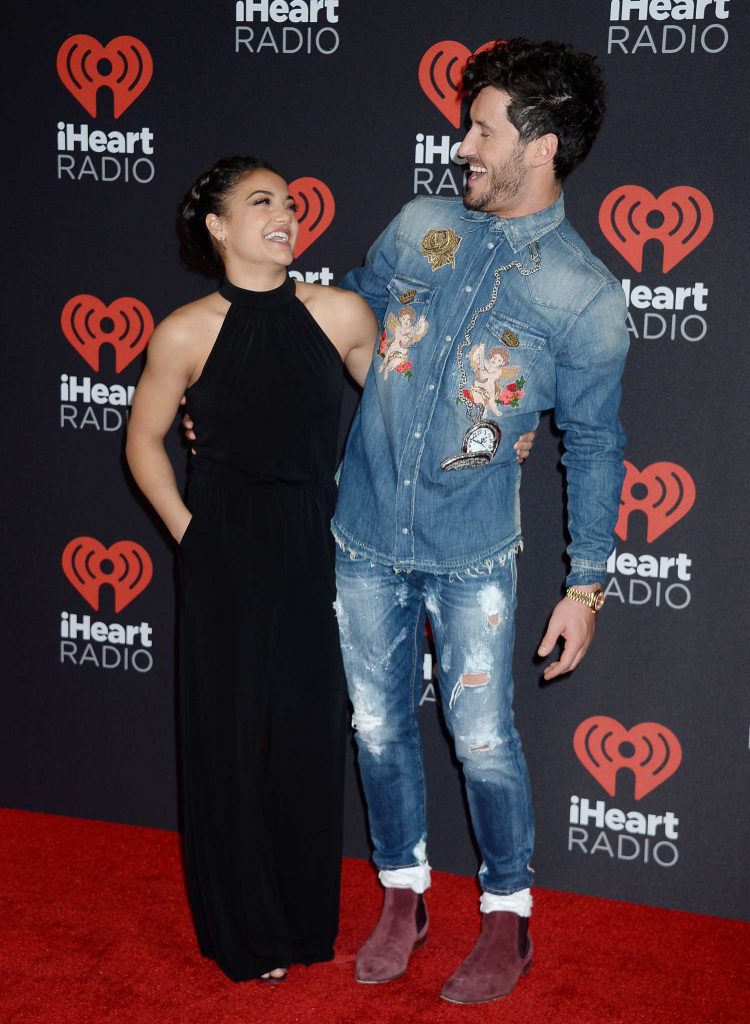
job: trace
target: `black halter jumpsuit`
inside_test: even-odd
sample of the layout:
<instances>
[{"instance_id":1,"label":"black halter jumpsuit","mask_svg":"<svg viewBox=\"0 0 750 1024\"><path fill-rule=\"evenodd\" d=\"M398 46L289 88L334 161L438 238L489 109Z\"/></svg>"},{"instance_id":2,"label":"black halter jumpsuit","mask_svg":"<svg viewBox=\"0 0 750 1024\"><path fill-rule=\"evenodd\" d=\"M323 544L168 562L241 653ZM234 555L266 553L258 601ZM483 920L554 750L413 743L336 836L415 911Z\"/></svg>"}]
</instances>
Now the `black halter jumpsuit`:
<instances>
[{"instance_id":1,"label":"black halter jumpsuit","mask_svg":"<svg viewBox=\"0 0 750 1024\"><path fill-rule=\"evenodd\" d=\"M180 708L182 813L187 887L201 953L214 959L231 980L242 981L291 963L308 964L331 959L337 930L341 849L345 688L334 609L333 541L329 527L335 504L334 472L344 372L340 355L295 294L294 282L288 278L279 289L253 293L225 282L219 291L232 304L200 377L188 391L188 407L195 423L198 454L192 462L188 505L194 514L180 546L181 614L181 665Z\"/></svg>"}]
</instances>

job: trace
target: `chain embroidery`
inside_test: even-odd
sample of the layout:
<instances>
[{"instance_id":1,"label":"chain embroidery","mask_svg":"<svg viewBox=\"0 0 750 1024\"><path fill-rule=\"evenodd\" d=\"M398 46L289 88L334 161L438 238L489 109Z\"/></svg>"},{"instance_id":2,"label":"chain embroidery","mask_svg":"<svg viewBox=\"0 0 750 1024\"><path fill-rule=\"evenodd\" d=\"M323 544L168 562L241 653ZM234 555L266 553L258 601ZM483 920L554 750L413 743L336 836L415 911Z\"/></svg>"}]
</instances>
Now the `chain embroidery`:
<instances>
[{"instance_id":1,"label":"chain embroidery","mask_svg":"<svg viewBox=\"0 0 750 1024\"><path fill-rule=\"evenodd\" d=\"M529 276L537 272L541 267L541 254L538 240L534 246L530 243L528 247L532 263L531 267L527 268L518 259L495 269L494 274L494 282L490 298L486 305L475 309L470 321L465 330L463 340L456 350L456 358L458 363L460 384L460 400L466 409L468 418L473 422L478 422L484 414L485 406L469 401L464 394L468 384L468 380L464 363L463 354L471 342L471 336L479 316L491 310L494 306L497 300L502 273L511 269L517 269L522 276Z\"/></svg>"},{"instance_id":2,"label":"chain embroidery","mask_svg":"<svg viewBox=\"0 0 750 1024\"><path fill-rule=\"evenodd\" d=\"M454 471L488 464L494 456L501 441L501 430L491 419L483 419L487 405L468 400L468 381L464 361L464 353L471 343L471 336L480 315L489 312L494 306L497 300L502 275L506 270L515 269L523 276L529 276L541 269L541 252L538 240L533 244L529 244L528 248L532 266L526 268L519 259L494 270L494 281L489 303L475 309L464 333L464 337L456 351L460 382L459 400L464 404L471 425L464 436L460 453L446 458L440 463L443 471Z\"/></svg>"}]
</instances>

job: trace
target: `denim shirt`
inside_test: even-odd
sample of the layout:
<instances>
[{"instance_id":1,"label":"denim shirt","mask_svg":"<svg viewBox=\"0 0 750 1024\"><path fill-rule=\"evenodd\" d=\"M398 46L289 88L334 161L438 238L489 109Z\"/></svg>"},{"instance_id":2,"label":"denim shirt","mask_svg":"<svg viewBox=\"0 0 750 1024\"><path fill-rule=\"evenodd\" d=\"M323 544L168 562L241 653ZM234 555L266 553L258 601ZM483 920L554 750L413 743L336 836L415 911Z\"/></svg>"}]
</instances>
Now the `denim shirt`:
<instances>
[{"instance_id":1,"label":"denim shirt","mask_svg":"<svg viewBox=\"0 0 750 1024\"><path fill-rule=\"evenodd\" d=\"M570 584L602 582L611 549L623 478L623 434L618 417L622 375L627 349L626 306L622 288L565 220L563 198L536 214L508 219L466 209L460 199L420 197L407 204L372 246L364 266L349 273L341 284L365 297L382 325L363 393L350 433L341 471L337 509L332 528L340 547L395 568L443 573L481 569L521 545L520 470L512 447L520 434L537 427L541 410L552 409L564 439L568 503ZM465 433L484 405L482 416L500 428L500 444L488 464L456 470L441 469L442 460L461 452ZM495 268L517 264L503 271L491 310Z\"/></svg>"}]
</instances>

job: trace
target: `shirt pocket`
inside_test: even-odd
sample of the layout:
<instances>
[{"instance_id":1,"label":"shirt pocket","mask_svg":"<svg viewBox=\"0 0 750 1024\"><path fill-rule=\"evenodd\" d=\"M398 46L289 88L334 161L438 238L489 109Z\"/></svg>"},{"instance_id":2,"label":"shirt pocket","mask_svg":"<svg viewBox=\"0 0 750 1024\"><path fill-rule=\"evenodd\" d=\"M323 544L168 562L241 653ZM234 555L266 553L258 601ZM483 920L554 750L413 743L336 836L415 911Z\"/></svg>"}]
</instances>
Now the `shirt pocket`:
<instances>
[{"instance_id":1,"label":"shirt pocket","mask_svg":"<svg viewBox=\"0 0 750 1024\"><path fill-rule=\"evenodd\" d=\"M430 307L437 288L416 279L402 275L394 275L388 284L388 304L377 342L375 360L384 381L395 375L410 379L416 374L415 361L419 361L417 345L429 334L431 317Z\"/></svg>"},{"instance_id":2,"label":"shirt pocket","mask_svg":"<svg viewBox=\"0 0 750 1024\"><path fill-rule=\"evenodd\" d=\"M430 286L414 278L399 275L393 277L388 284L389 299L388 306L388 313L392 313L396 316L407 307L412 306L418 315L426 315L436 290L434 286Z\"/></svg>"},{"instance_id":3,"label":"shirt pocket","mask_svg":"<svg viewBox=\"0 0 750 1024\"><path fill-rule=\"evenodd\" d=\"M488 365L501 365L495 387L495 401L509 411L524 411L527 405L535 406L524 399L536 390L534 370L540 357L546 350L548 337L525 322L502 313L493 313L488 320L482 338L485 346L484 359Z\"/></svg>"}]
</instances>

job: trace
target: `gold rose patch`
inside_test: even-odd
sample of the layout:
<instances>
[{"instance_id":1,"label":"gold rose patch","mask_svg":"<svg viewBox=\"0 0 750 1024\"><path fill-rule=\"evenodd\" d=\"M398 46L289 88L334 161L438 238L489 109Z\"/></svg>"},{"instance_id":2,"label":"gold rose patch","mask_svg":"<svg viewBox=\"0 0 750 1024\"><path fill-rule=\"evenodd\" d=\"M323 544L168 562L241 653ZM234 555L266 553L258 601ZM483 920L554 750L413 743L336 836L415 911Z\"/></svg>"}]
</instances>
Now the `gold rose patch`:
<instances>
[{"instance_id":1,"label":"gold rose patch","mask_svg":"<svg viewBox=\"0 0 750 1024\"><path fill-rule=\"evenodd\" d=\"M423 238L421 245L421 252L426 257L430 264L433 272L447 265L456 268L455 255L461 243L461 239L453 229L430 229Z\"/></svg>"}]
</instances>

